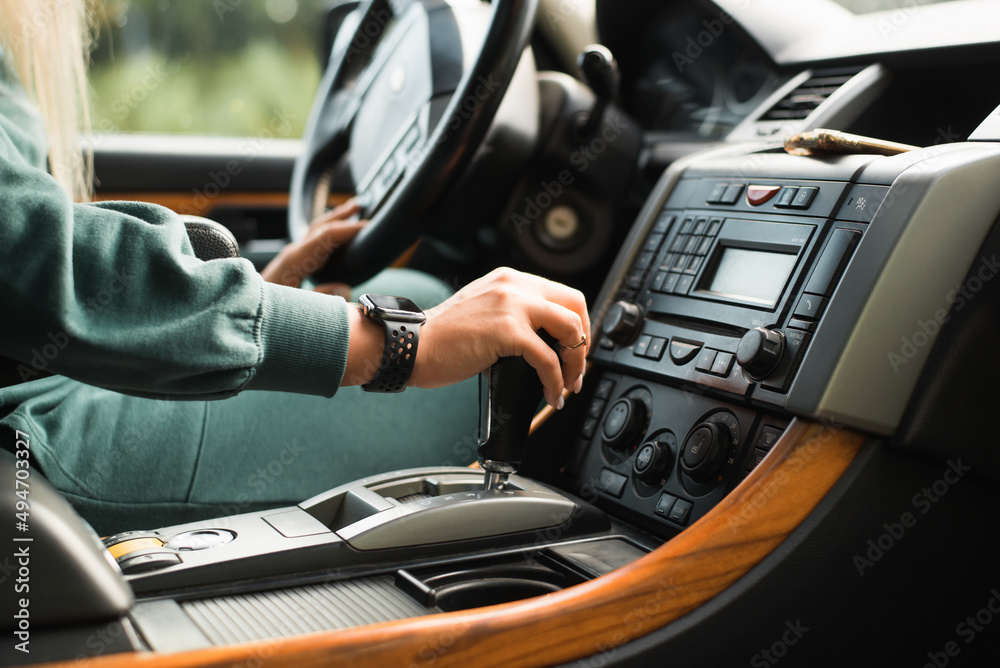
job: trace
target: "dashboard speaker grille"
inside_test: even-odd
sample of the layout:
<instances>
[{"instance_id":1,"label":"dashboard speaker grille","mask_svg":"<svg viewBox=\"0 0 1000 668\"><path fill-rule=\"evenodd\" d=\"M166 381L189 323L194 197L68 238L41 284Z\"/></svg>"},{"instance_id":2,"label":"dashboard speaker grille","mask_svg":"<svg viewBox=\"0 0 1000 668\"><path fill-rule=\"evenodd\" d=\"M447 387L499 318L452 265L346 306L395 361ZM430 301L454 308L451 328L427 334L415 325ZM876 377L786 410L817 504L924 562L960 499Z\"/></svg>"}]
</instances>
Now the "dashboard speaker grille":
<instances>
[{"instance_id":1,"label":"dashboard speaker grille","mask_svg":"<svg viewBox=\"0 0 1000 668\"><path fill-rule=\"evenodd\" d=\"M293 636L306 633L339 629L430 614L441 611L437 608L426 608L395 587L392 576L381 576L262 592L182 602L184 611L215 645L221 645Z\"/></svg>"}]
</instances>

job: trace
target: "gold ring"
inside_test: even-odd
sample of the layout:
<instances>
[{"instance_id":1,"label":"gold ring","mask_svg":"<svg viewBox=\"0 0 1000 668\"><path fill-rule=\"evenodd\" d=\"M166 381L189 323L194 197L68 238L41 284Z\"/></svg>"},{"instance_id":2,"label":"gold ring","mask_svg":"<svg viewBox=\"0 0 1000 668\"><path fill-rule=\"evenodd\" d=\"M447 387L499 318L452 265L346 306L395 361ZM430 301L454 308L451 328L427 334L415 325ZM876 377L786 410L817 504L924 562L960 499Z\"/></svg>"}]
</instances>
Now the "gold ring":
<instances>
[{"instance_id":1,"label":"gold ring","mask_svg":"<svg viewBox=\"0 0 1000 668\"><path fill-rule=\"evenodd\" d=\"M572 346L564 346L560 344L560 347L565 350L570 350L575 349L585 344L587 339L586 334L583 334L581 341L576 344Z\"/></svg>"}]
</instances>

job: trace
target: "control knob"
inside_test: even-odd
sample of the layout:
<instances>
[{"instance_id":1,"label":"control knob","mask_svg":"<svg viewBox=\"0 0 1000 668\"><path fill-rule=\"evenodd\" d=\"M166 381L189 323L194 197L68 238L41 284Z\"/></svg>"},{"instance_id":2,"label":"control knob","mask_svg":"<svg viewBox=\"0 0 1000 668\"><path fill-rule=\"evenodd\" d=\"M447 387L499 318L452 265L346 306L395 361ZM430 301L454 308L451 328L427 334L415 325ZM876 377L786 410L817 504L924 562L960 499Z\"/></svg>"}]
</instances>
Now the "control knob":
<instances>
[{"instance_id":1,"label":"control knob","mask_svg":"<svg viewBox=\"0 0 1000 668\"><path fill-rule=\"evenodd\" d=\"M638 440L645 427L646 409L644 404L636 398L625 397L618 400L611 405L604 419L602 430L603 439L611 448L621 451L626 449Z\"/></svg>"},{"instance_id":2,"label":"control knob","mask_svg":"<svg viewBox=\"0 0 1000 668\"><path fill-rule=\"evenodd\" d=\"M637 452L634 464L634 472L640 480L649 484L657 484L669 473L674 457L674 453L669 444L661 441L648 441L641 446Z\"/></svg>"},{"instance_id":3,"label":"control knob","mask_svg":"<svg viewBox=\"0 0 1000 668\"><path fill-rule=\"evenodd\" d=\"M619 300L609 308L602 323L602 333L608 338L621 345L629 344L640 331L642 322L642 312L636 304Z\"/></svg>"},{"instance_id":4,"label":"control knob","mask_svg":"<svg viewBox=\"0 0 1000 668\"><path fill-rule=\"evenodd\" d=\"M692 431L684 443L681 460L682 469L695 481L701 483L708 482L718 470L726 460L731 442L731 436L726 428L712 422L702 422Z\"/></svg>"},{"instance_id":5,"label":"control knob","mask_svg":"<svg viewBox=\"0 0 1000 668\"><path fill-rule=\"evenodd\" d=\"M749 378L756 381L766 378L777 366L781 359L784 349L784 336L780 331L757 327L746 332L737 347L736 356L737 362Z\"/></svg>"}]
</instances>

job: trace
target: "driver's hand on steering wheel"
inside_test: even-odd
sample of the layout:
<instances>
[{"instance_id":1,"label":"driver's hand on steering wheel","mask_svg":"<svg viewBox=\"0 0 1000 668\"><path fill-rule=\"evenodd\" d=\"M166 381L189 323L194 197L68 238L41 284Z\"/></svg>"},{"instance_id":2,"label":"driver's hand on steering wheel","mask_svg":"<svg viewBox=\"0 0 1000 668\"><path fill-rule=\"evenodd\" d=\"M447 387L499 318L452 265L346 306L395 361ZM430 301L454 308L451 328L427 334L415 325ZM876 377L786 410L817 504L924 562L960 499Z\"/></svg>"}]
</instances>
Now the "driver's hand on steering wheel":
<instances>
[{"instance_id":1,"label":"driver's hand on steering wheel","mask_svg":"<svg viewBox=\"0 0 1000 668\"><path fill-rule=\"evenodd\" d=\"M521 356L537 371L544 387L546 401L555 408L562 408L564 387L578 393L581 389L586 358L591 340L590 321L585 299L581 292L547 279L501 267L466 286L448 299L426 312L427 320L421 327L419 348L409 386L431 388L453 384L478 374L502 357ZM352 312L350 349L343 384L361 384L369 381L378 367L384 343L384 330L354 308ZM535 333L542 328L558 341L561 347L559 355Z\"/></svg>"},{"instance_id":2,"label":"driver's hand on steering wheel","mask_svg":"<svg viewBox=\"0 0 1000 668\"><path fill-rule=\"evenodd\" d=\"M268 264L261 273L266 281L292 287L300 287L303 280L326 264L330 256L337 248L351 240L368 222L346 220L357 213L360 208L354 199L350 199L311 222L309 232L301 241L289 243ZM326 283L315 287L314 291L343 296L350 300L351 290L349 285L342 283Z\"/></svg>"}]
</instances>

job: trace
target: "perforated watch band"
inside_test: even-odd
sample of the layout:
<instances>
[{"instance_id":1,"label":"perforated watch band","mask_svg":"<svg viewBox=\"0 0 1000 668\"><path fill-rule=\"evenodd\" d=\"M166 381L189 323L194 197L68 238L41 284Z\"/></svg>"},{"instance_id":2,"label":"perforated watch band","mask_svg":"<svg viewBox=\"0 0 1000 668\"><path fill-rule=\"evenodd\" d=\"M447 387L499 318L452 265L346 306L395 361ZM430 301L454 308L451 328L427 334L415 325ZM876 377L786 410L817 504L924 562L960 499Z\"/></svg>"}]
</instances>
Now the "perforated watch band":
<instances>
[{"instance_id":1,"label":"perforated watch band","mask_svg":"<svg viewBox=\"0 0 1000 668\"><path fill-rule=\"evenodd\" d=\"M386 335L381 364L373 379L362 387L364 391L391 393L401 392L405 389L414 367L418 344L420 323L406 323L383 319Z\"/></svg>"}]
</instances>

